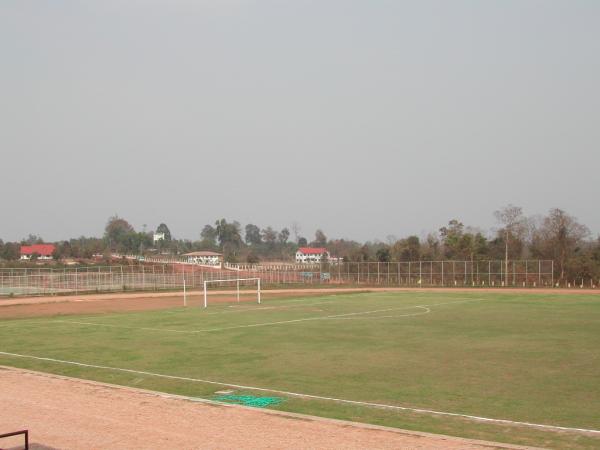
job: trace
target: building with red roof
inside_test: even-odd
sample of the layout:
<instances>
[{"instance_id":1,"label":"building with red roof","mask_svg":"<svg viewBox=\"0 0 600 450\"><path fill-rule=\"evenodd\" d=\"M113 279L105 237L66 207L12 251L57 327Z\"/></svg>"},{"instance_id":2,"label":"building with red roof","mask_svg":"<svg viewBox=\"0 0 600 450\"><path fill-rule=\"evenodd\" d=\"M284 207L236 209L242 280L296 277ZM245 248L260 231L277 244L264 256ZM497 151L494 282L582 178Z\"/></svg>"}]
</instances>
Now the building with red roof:
<instances>
[{"instance_id":1,"label":"building with red roof","mask_svg":"<svg viewBox=\"0 0 600 450\"><path fill-rule=\"evenodd\" d=\"M21 260L30 260L33 255L37 255L37 258L47 260L53 259L53 254L56 248L55 244L36 244L27 246L22 245L20 249Z\"/></svg>"},{"instance_id":2,"label":"building with red roof","mask_svg":"<svg viewBox=\"0 0 600 450\"><path fill-rule=\"evenodd\" d=\"M326 248L300 247L296 253L296 263L318 263L325 259L329 259L329 253Z\"/></svg>"}]
</instances>

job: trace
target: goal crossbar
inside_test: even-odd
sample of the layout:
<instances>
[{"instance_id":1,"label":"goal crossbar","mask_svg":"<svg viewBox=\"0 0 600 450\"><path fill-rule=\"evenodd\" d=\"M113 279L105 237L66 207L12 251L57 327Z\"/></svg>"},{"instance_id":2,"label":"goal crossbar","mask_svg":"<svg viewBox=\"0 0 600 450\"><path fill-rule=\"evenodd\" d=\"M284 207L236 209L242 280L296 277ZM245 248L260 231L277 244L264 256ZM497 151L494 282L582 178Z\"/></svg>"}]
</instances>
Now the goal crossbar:
<instances>
[{"instance_id":1,"label":"goal crossbar","mask_svg":"<svg viewBox=\"0 0 600 450\"><path fill-rule=\"evenodd\" d=\"M236 296L238 303L240 300L240 282L251 281L256 281L257 289L257 303L261 303L261 278L234 278L232 279L228 279L206 280L203 282L204 298L204 308L208 307L208 283L236 283Z\"/></svg>"}]
</instances>

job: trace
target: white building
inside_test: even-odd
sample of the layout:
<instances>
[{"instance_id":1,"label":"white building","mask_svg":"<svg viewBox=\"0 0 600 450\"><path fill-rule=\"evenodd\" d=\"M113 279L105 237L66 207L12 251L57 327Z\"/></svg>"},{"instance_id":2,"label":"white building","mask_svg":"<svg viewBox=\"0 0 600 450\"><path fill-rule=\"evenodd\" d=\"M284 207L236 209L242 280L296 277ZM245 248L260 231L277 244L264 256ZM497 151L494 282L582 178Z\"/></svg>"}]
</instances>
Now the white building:
<instances>
[{"instance_id":1,"label":"white building","mask_svg":"<svg viewBox=\"0 0 600 450\"><path fill-rule=\"evenodd\" d=\"M56 248L54 244L33 244L35 245L24 246L26 245L21 246L20 251L20 260L30 260L35 255L38 260L49 260L53 259L53 255Z\"/></svg>"},{"instance_id":2,"label":"white building","mask_svg":"<svg viewBox=\"0 0 600 450\"><path fill-rule=\"evenodd\" d=\"M161 233L155 232L153 235L153 242L155 243L158 241L164 241L165 239L165 233Z\"/></svg>"},{"instance_id":3,"label":"white building","mask_svg":"<svg viewBox=\"0 0 600 450\"><path fill-rule=\"evenodd\" d=\"M220 253L209 251L197 251L184 254L183 256L187 258L187 263L207 265L220 266L223 260L223 255Z\"/></svg>"},{"instance_id":4,"label":"white building","mask_svg":"<svg viewBox=\"0 0 600 450\"><path fill-rule=\"evenodd\" d=\"M319 263L324 260L328 260L330 257L329 253L326 248L320 248L302 247L297 250L296 255L296 263Z\"/></svg>"}]
</instances>

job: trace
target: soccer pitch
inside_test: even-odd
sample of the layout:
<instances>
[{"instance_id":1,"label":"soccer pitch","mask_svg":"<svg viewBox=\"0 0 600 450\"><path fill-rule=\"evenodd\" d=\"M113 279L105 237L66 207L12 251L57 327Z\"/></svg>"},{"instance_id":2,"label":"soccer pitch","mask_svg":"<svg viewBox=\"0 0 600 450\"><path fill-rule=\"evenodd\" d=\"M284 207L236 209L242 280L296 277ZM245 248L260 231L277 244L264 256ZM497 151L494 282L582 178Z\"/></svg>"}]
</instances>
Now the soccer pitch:
<instances>
[{"instance_id":1,"label":"soccer pitch","mask_svg":"<svg viewBox=\"0 0 600 450\"><path fill-rule=\"evenodd\" d=\"M283 401L271 407L276 409L424 431L511 443L566 448L598 448L600 442L600 403L600 296L590 295L473 292L400 292L343 294L264 300L261 305L252 303L215 304L206 309L191 307L155 311L84 315L68 315L22 319L0 320L0 364L213 400L217 391L228 389L239 395L278 397Z\"/></svg>"}]
</instances>

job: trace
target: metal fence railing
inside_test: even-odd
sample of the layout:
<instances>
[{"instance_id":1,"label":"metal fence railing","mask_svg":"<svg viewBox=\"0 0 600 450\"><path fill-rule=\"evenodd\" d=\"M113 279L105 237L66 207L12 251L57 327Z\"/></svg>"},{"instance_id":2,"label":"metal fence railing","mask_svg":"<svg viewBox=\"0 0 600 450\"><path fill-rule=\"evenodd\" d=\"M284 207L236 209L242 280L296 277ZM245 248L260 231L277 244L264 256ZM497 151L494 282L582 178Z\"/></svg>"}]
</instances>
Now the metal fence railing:
<instances>
[{"instance_id":1,"label":"metal fence railing","mask_svg":"<svg viewBox=\"0 0 600 450\"><path fill-rule=\"evenodd\" d=\"M541 260L505 261L495 260L491 261L421 261L399 262L350 262L311 264L227 264L226 269L212 268L176 261L163 264L151 264L147 262L134 265L77 267L57 269L51 268L16 268L0 269L0 295L45 295L144 290L160 291L182 289L184 282L189 289L202 288L203 282L217 279L252 278L261 278L263 286L294 284L322 285L327 284L366 286L372 285L417 287L421 286L440 287L555 287L554 265L552 260ZM597 287L593 280L579 282L573 279L574 287Z\"/></svg>"}]
</instances>

